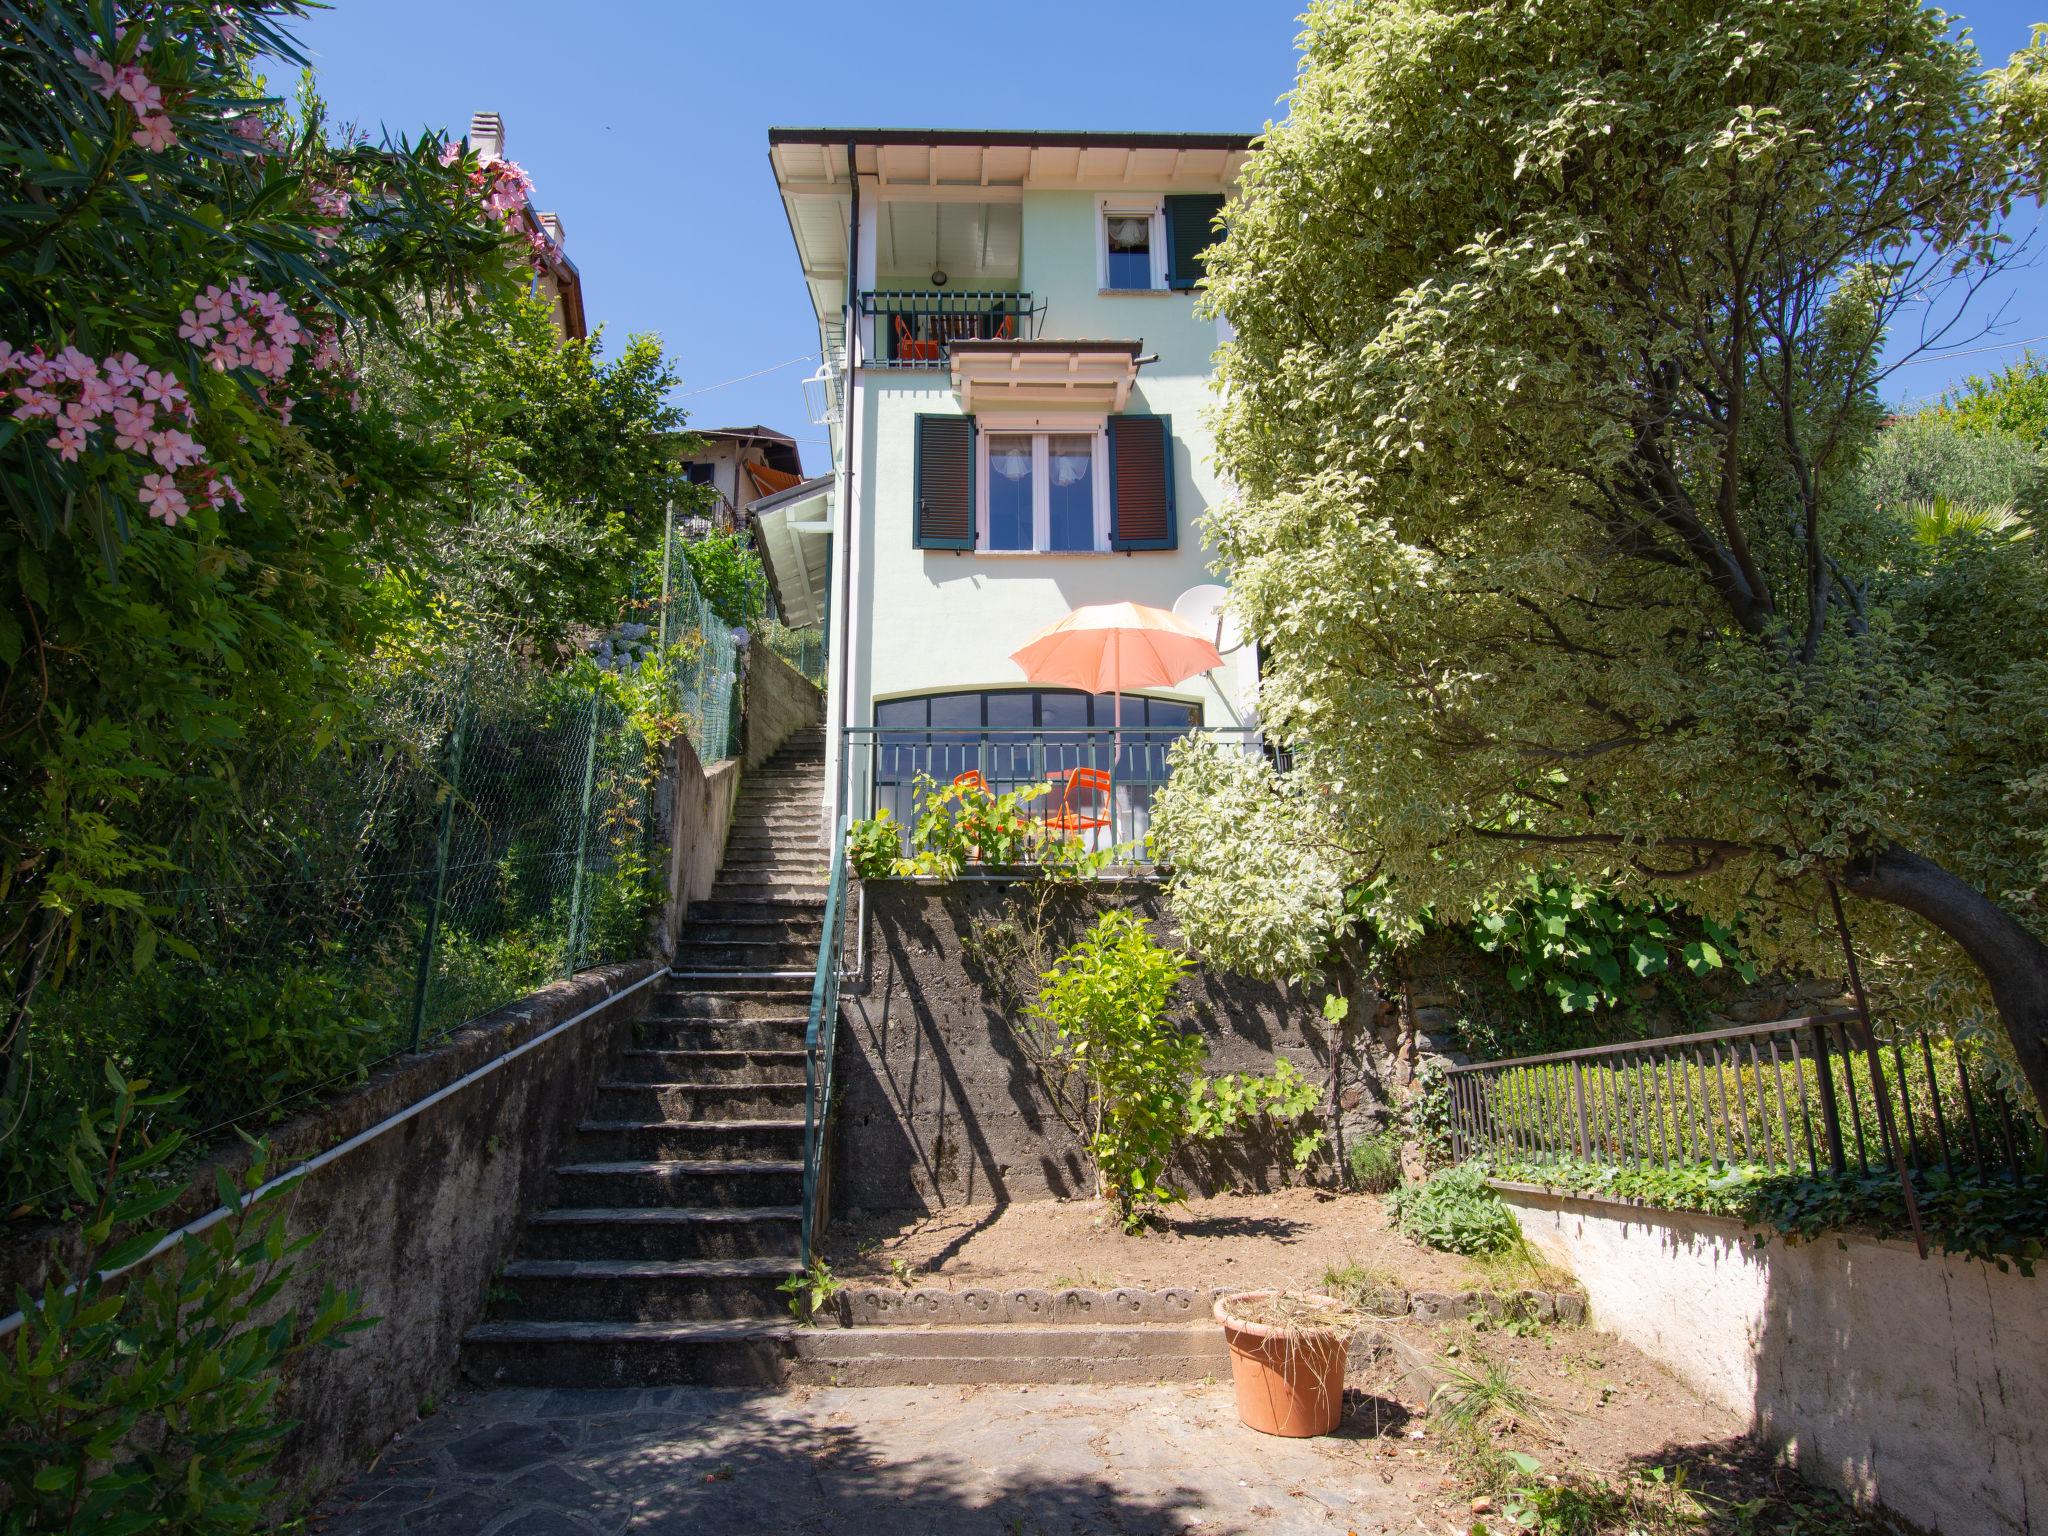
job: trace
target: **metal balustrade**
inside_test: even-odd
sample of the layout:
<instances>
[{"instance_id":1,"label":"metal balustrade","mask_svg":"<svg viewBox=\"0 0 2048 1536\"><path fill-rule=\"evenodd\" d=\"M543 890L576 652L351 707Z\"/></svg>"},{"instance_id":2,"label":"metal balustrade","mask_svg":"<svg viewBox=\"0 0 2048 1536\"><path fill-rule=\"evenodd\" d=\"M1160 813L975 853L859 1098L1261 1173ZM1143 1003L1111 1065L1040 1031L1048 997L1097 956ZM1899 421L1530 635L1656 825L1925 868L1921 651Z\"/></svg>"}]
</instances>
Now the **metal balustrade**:
<instances>
[{"instance_id":1,"label":"metal balustrade","mask_svg":"<svg viewBox=\"0 0 2048 1536\"><path fill-rule=\"evenodd\" d=\"M948 366L950 344L966 340L1037 340L1047 305L1026 293L991 291L911 290L870 290L860 295L862 314L873 320L872 360L878 364L900 368L938 368Z\"/></svg>"},{"instance_id":2,"label":"metal balustrade","mask_svg":"<svg viewBox=\"0 0 2048 1536\"><path fill-rule=\"evenodd\" d=\"M2044 1159L2043 1128L1971 1066L1971 1045L1918 1032L1864 1031L1856 1013L1833 1013L1580 1050L1450 1067L1447 1072L1453 1158L1529 1163L1567 1159L1630 1168L1737 1165L1818 1178L1907 1170L1975 1180L2018 1176Z\"/></svg>"}]
</instances>

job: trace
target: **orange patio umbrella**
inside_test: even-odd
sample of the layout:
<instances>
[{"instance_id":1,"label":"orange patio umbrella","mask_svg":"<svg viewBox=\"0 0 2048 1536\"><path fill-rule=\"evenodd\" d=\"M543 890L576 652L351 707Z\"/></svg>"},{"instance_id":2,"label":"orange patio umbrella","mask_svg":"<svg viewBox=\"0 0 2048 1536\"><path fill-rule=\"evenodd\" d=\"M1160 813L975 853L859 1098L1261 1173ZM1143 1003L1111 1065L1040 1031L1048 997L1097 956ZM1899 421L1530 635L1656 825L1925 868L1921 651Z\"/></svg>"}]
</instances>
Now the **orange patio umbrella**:
<instances>
[{"instance_id":1,"label":"orange patio umbrella","mask_svg":"<svg viewBox=\"0 0 2048 1536\"><path fill-rule=\"evenodd\" d=\"M1039 632L1011 656L1031 682L1114 695L1115 728L1120 732L1121 693L1138 689L1172 687L1223 664L1218 648L1199 629L1169 611L1129 602L1081 606Z\"/></svg>"}]
</instances>

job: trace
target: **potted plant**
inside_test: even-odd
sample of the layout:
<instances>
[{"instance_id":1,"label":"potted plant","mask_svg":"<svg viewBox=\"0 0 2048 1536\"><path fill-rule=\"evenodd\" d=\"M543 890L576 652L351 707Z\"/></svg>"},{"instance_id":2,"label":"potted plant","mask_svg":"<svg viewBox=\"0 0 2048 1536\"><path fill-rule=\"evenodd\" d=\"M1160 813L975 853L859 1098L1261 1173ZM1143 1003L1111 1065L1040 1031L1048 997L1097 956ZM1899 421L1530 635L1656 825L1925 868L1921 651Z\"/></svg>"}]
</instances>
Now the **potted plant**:
<instances>
[{"instance_id":1,"label":"potted plant","mask_svg":"<svg viewBox=\"0 0 2048 1536\"><path fill-rule=\"evenodd\" d=\"M1345 1367L1358 1315L1336 1299L1322 1295L1260 1289L1221 1297L1213 1313L1223 1327L1230 1355L1236 1400L1242 1422L1256 1431L1280 1436L1305 1437L1331 1433L1342 1420Z\"/></svg>"}]
</instances>

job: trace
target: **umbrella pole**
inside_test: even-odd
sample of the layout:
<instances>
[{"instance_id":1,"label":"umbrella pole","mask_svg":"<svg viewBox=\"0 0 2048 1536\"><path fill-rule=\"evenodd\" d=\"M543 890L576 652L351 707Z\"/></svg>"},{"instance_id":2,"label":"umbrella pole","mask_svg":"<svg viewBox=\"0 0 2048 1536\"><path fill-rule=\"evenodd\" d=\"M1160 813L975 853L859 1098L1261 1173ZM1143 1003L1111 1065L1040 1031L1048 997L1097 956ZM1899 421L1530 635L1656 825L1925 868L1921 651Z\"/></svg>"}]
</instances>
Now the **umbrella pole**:
<instances>
[{"instance_id":1,"label":"umbrella pole","mask_svg":"<svg viewBox=\"0 0 2048 1536\"><path fill-rule=\"evenodd\" d=\"M1119 687L1113 694L1113 728L1112 759L1110 767L1110 784L1106 812L1109 823L1109 841L1112 846L1116 844L1115 811L1115 798L1120 771L1120 742L1121 692Z\"/></svg>"}]
</instances>

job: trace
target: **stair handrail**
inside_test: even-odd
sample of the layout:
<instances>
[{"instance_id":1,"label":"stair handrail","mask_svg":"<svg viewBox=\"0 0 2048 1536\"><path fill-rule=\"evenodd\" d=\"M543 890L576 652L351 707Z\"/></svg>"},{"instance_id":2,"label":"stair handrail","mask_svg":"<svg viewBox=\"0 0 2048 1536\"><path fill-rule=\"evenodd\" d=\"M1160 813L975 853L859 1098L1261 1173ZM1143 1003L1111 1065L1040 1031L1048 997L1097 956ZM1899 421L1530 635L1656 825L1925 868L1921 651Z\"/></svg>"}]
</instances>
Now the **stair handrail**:
<instances>
[{"instance_id":1,"label":"stair handrail","mask_svg":"<svg viewBox=\"0 0 2048 1536\"><path fill-rule=\"evenodd\" d=\"M805 1035L805 1104L800 1257L807 1270L814 1258L814 1242L823 1227L823 1201L829 1196L824 1186L824 1156L833 1095L833 1065L839 1009L842 916L847 864L847 818L842 815L836 828L823 925L814 975Z\"/></svg>"}]
</instances>

